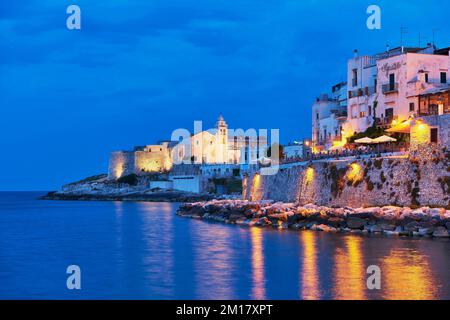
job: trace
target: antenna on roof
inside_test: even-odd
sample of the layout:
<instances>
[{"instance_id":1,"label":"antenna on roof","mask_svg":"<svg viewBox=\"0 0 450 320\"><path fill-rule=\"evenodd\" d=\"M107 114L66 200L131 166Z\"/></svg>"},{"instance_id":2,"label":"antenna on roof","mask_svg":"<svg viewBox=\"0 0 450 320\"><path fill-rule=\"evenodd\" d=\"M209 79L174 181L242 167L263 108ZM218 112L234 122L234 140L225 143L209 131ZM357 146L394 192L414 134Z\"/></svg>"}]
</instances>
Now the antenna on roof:
<instances>
[{"instance_id":1,"label":"antenna on roof","mask_svg":"<svg viewBox=\"0 0 450 320\"><path fill-rule=\"evenodd\" d=\"M400 45L403 53L403 35L409 33L407 32L408 28L407 27L401 26L400 29Z\"/></svg>"},{"instance_id":2,"label":"antenna on roof","mask_svg":"<svg viewBox=\"0 0 450 320\"><path fill-rule=\"evenodd\" d=\"M419 32L419 48L421 48L422 39L423 40L429 38L427 37L422 36L421 32ZM427 45L428 48L430 45Z\"/></svg>"}]
</instances>

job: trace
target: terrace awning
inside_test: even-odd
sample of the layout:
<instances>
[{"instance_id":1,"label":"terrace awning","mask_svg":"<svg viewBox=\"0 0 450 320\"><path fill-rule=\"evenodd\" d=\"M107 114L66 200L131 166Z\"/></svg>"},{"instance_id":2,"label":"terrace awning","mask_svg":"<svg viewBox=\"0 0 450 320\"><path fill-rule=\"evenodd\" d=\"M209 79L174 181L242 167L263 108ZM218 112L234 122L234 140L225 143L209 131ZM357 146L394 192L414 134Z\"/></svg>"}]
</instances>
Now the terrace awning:
<instances>
[{"instance_id":1,"label":"terrace awning","mask_svg":"<svg viewBox=\"0 0 450 320\"><path fill-rule=\"evenodd\" d=\"M386 130L386 132L395 133L410 133L410 124L411 120L406 120L401 123L394 126Z\"/></svg>"}]
</instances>

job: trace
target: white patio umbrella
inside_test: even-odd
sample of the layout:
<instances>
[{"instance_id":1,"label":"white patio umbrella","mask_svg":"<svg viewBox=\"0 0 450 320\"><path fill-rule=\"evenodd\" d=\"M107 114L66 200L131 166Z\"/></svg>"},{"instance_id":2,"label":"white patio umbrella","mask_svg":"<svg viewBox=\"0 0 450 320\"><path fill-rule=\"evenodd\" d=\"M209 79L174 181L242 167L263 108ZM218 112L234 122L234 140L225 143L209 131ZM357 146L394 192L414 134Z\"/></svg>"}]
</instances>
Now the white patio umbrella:
<instances>
[{"instance_id":1,"label":"white patio umbrella","mask_svg":"<svg viewBox=\"0 0 450 320\"><path fill-rule=\"evenodd\" d=\"M366 144L370 144L375 143L372 141L374 140L368 137L363 137L365 138L361 138L354 141L355 143Z\"/></svg>"},{"instance_id":2,"label":"white patio umbrella","mask_svg":"<svg viewBox=\"0 0 450 320\"><path fill-rule=\"evenodd\" d=\"M378 137L374 139L373 138L373 143L382 143L393 142L397 141L397 139L384 135L379 137Z\"/></svg>"}]
</instances>

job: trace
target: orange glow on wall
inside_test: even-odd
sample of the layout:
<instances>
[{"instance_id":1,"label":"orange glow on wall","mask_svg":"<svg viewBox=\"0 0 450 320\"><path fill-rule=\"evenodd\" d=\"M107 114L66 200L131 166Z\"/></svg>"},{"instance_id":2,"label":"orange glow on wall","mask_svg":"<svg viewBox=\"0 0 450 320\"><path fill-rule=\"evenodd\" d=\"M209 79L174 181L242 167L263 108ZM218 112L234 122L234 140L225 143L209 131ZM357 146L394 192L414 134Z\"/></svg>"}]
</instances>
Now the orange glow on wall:
<instances>
[{"instance_id":1,"label":"orange glow on wall","mask_svg":"<svg viewBox=\"0 0 450 320\"><path fill-rule=\"evenodd\" d=\"M347 174L347 179L352 182L354 182L358 181L362 179L362 171L361 166L357 163L352 163L350 166L350 168Z\"/></svg>"},{"instance_id":2,"label":"orange glow on wall","mask_svg":"<svg viewBox=\"0 0 450 320\"><path fill-rule=\"evenodd\" d=\"M115 173L115 177L116 179L122 177L124 170L123 168L123 164L121 163L117 163L119 164L116 164L114 171Z\"/></svg>"},{"instance_id":3,"label":"orange glow on wall","mask_svg":"<svg viewBox=\"0 0 450 320\"><path fill-rule=\"evenodd\" d=\"M259 173L256 173L253 178L250 194L250 200L254 201L256 200L260 200L261 198L261 177Z\"/></svg>"},{"instance_id":4,"label":"orange glow on wall","mask_svg":"<svg viewBox=\"0 0 450 320\"><path fill-rule=\"evenodd\" d=\"M411 126L410 133L410 142L411 150L412 150L416 149L418 145L431 143L430 142L430 128L427 124L420 120L417 120L415 124Z\"/></svg>"},{"instance_id":5,"label":"orange glow on wall","mask_svg":"<svg viewBox=\"0 0 450 320\"><path fill-rule=\"evenodd\" d=\"M313 167L308 167L308 169L306 171L306 177L305 175L306 183L308 184L313 182L314 178L314 174L315 172Z\"/></svg>"}]
</instances>

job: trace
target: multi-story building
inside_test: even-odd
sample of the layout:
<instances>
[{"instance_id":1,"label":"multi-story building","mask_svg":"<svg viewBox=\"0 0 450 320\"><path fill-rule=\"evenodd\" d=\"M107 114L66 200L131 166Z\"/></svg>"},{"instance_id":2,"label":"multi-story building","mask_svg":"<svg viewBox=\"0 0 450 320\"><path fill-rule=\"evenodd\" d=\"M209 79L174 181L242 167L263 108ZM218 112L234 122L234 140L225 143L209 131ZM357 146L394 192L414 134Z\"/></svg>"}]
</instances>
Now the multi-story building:
<instances>
[{"instance_id":1,"label":"multi-story building","mask_svg":"<svg viewBox=\"0 0 450 320\"><path fill-rule=\"evenodd\" d=\"M344 81L333 86L331 96L327 94L321 94L316 100L312 107L312 146L314 151L317 152L329 149L335 143L342 140L341 139L342 126L347 119L347 86Z\"/></svg>"},{"instance_id":2,"label":"multi-story building","mask_svg":"<svg viewBox=\"0 0 450 320\"><path fill-rule=\"evenodd\" d=\"M356 49L355 51L355 57L349 60L347 66L348 101L347 118L343 127L344 134L347 136L354 134L356 132L361 132L373 124L373 106L377 96L377 70L375 58L370 56L358 56Z\"/></svg>"},{"instance_id":3,"label":"multi-story building","mask_svg":"<svg viewBox=\"0 0 450 320\"><path fill-rule=\"evenodd\" d=\"M386 129L412 117L433 114L442 114L450 112L449 99L449 77L450 63L449 48L437 50L432 44L424 48L399 47L371 56L359 56L356 49L353 58L348 60L347 67L347 81L334 86L331 97L325 94L320 95L312 106L312 139L313 151L318 152L329 149L333 145L345 144L347 138L357 133L363 132L373 125Z\"/></svg>"},{"instance_id":4,"label":"multi-story building","mask_svg":"<svg viewBox=\"0 0 450 320\"><path fill-rule=\"evenodd\" d=\"M444 90L449 87L448 74L450 67L449 49L436 50L434 46L429 45L425 48L413 48L399 47L374 56L358 56L355 51L355 57L349 60L348 65L348 118L343 127L344 135L348 137L356 133L364 131L374 124L383 128L388 128L413 116L417 116L427 108L425 100L420 96L432 94L437 91Z\"/></svg>"}]
</instances>

